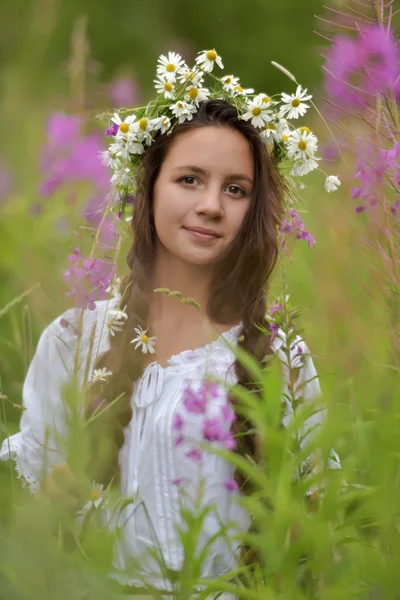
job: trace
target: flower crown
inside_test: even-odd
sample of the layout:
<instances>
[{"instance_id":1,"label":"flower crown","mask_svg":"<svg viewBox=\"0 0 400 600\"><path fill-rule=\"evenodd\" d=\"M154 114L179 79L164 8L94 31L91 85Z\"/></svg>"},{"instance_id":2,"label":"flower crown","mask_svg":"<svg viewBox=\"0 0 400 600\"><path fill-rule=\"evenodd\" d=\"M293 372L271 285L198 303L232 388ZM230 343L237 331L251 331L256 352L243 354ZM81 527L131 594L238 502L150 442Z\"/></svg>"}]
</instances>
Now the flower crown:
<instances>
[{"instance_id":1,"label":"flower crown","mask_svg":"<svg viewBox=\"0 0 400 600\"><path fill-rule=\"evenodd\" d=\"M156 135L163 134L169 135L176 124L192 120L202 103L210 99L220 99L229 102L236 108L239 118L250 122L260 132L260 136L283 168L288 171L291 177L301 177L318 168L318 139L307 126L297 127L289 122L306 114L312 96L298 84L292 74L276 63L272 63L298 85L294 94L283 93L271 97L264 93L255 94L253 89L243 89L238 78L232 75L216 76L213 68L224 69L222 59L214 49L198 53L194 67L190 69L178 53L169 52L167 56L162 55L158 58L155 86L157 97L145 106L131 109L121 109L117 112L100 115L99 119L108 117L109 123L104 134L114 139L108 149L101 153L103 163L114 171L111 180L113 199L123 215L127 204L131 204L136 192L136 175L145 151L153 142ZM336 176L327 176L325 182L325 188L328 192L336 190L340 182ZM204 84L207 77L211 85L206 88Z\"/></svg>"}]
</instances>

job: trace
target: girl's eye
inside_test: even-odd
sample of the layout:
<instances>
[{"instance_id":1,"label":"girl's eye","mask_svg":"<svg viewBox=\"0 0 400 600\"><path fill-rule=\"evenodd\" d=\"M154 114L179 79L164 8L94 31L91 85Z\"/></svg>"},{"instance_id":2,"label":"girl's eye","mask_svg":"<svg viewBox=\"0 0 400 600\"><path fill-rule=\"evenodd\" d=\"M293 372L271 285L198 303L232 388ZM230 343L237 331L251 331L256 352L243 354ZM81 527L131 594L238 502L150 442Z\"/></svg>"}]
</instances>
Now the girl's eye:
<instances>
[{"instance_id":1,"label":"girl's eye","mask_svg":"<svg viewBox=\"0 0 400 600\"><path fill-rule=\"evenodd\" d=\"M244 189L239 186L235 185L229 185L226 189L228 192L230 194L237 197L244 197L246 194Z\"/></svg>"},{"instance_id":2,"label":"girl's eye","mask_svg":"<svg viewBox=\"0 0 400 600\"><path fill-rule=\"evenodd\" d=\"M183 183L189 186L192 186L196 184L197 182L197 178L193 176L184 176L178 180L179 183Z\"/></svg>"}]
</instances>

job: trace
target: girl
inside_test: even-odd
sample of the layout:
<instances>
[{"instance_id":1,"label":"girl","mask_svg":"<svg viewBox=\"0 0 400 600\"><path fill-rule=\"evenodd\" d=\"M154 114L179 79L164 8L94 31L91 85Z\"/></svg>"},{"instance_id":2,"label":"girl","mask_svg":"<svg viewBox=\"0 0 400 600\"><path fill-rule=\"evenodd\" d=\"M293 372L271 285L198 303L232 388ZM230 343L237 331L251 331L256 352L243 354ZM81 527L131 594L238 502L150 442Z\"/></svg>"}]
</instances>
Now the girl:
<instances>
[{"instance_id":1,"label":"girl","mask_svg":"<svg viewBox=\"0 0 400 600\"><path fill-rule=\"evenodd\" d=\"M202 482L202 505L215 507L205 518L199 544L203 547L224 524L234 522L237 531L248 531L250 517L233 499L235 471L225 460L196 446L203 439L218 440L232 449L240 438L236 451L256 458L256 436L248 434L234 440L237 433L245 434L251 426L243 420L226 388L233 385L252 386L251 377L236 358L234 349L237 344L261 362L269 353L281 354L285 339L279 332L273 342L255 326L265 321L268 282L278 256L278 230L283 210L284 181L257 128L239 115L237 107L224 99L205 99L189 119L176 123L169 135L159 131L143 154L141 178L137 191L132 222L133 243L127 255L128 271L114 299L96 302L95 310L70 310L44 330L25 382L21 431L4 442L1 458L14 457L19 474L37 491L54 466L67 461L61 440L68 432L68 421L61 392L77 365L81 385L89 384L86 418L99 408L113 403L114 410L104 411L105 418L97 419L90 473L97 483L118 485L122 496L133 499L120 516L122 536L116 547L114 578L136 588L148 585L169 592L172 588L154 555L155 547L170 571L180 571L184 556L177 528L182 525L181 503L196 500ZM239 546L217 537L202 567L202 577L217 577L236 566ZM320 393L314 367L304 342L297 339L292 361L302 352L298 381L304 399L312 399ZM153 293L156 288L177 291L172 294ZM218 421L219 433L209 431ZM58 484L53 476L52 495ZM289 419L289 406L283 421Z\"/></svg>"}]
</instances>

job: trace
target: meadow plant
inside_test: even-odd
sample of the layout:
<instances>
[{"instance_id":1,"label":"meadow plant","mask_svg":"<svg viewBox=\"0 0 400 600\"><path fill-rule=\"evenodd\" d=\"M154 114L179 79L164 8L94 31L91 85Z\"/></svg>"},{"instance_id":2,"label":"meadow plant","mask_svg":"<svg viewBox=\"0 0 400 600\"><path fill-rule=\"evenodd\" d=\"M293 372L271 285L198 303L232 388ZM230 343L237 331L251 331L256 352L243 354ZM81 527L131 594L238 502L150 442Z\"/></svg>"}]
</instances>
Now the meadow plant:
<instances>
[{"instance_id":1,"label":"meadow plant","mask_svg":"<svg viewBox=\"0 0 400 600\"><path fill-rule=\"evenodd\" d=\"M358 219L363 219L365 228L360 238L369 255L373 295L386 306L390 339L393 350L392 359L396 368L400 367L399 309L400 275L398 264L400 251L398 213L400 202L400 47L398 39L399 13L395 3L373 0L369 2L355 2L341 10L327 8L331 19L322 19L331 29L324 37L330 41L330 47L324 54L325 87L328 119L341 135L341 149L353 167L354 184L351 189L351 196L355 202L354 209Z\"/></svg>"}]
</instances>

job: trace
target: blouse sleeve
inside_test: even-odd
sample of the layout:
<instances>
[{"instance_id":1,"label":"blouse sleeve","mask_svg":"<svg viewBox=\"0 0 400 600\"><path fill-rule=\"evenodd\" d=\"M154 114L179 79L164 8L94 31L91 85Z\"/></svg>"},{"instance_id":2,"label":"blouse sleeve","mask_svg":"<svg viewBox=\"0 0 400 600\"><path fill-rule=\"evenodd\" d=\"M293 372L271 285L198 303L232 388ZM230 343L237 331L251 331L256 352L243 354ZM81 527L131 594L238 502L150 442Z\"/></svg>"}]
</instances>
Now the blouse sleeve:
<instances>
[{"instance_id":1,"label":"blouse sleeve","mask_svg":"<svg viewBox=\"0 0 400 600\"><path fill-rule=\"evenodd\" d=\"M39 489L41 480L50 473L55 464L66 461L62 440L66 432L66 411L62 397L62 386L70 374L70 364L73 357L73 335L61 326L59 318L46 328L39 341L37 349L28 371L23 387L23 410L20 426L20 432L5 439L0 449L0 460L15 460L16 470L24 485L28 486L32 494Z\"/></svg>"},{"instance_id":2,"label":"blouse sleeve","mask_svg":"<svg viewBox=\"0 0 400 600\"><path fill-rule=\"evenodd\" d=\"M285 410L282 423L287 426L291 420L296 408L288 398L293 397L297 403L317 401L321 396L321 390L316 370L309 350L305 342L298 336L294 341L290 349L290 360L294 375L290 376L287 355L284 350L286 341L284 334L276 339L275 352L281 361L284 379L283 399L285 406ZM324 422L326 418L326 408L320 406L318 410L306 419L303 426L299 432L300 448L304 449L318 429ZM306 478L315 470L316 456L312 452L302 463L300 467L300 475ZM339 457L332 448L329 453L328 464L329 468L335 469L341 467ZM292 382L294 394L290 394L290 382ZM308 493L314 491L310 489Z\"/></svg>"}]
</instances>

